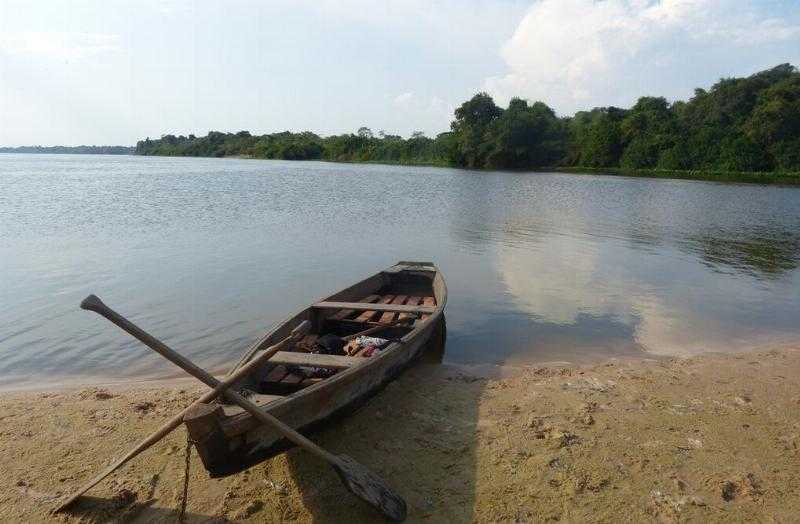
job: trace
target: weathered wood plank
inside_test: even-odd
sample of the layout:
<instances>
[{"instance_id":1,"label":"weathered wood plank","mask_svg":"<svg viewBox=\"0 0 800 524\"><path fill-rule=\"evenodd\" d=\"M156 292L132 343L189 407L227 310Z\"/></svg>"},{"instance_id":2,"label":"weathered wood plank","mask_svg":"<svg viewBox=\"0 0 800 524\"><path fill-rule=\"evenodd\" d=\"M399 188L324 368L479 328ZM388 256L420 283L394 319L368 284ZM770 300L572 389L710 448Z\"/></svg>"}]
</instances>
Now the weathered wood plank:
<instances>
[{"instance_id":1,"label":"weathered wood plank","mask_svg":"<svg viewBox=\"0 0 800 524\"><path fill-rule=\"evenodd\" d=\"M276 366L264 377L263 382L279 382L288 374L288 370L284 366L278 365L280 366Z\"/></svg>"},{"instance_id":2,"label":"weathered wood plank","mask_svg":"<svg viewBox=\"0 0 800 524\"><path fill-rule=\"evenodd\" d=\"M284 396L277 395L257 394L253 394L246 398L260 407L274 401L284 398ZM230 417L247 411L237 405L222 405L223 413L225 417Z\"/></svg>"},{"instance_id":3,"label":"weathered wood plank","mask_svg":"<svg viewBox=\"0 0 800 524\"><path fill-rule=\"evenodd\" d=\"M365 322L370 320L377 314L376 311L370 308L356 318L357 321L361 322ZM380 304L386 304L390 303L393 299L395 295L385 295L377 302Z\"/></svg>"},{"instance_id":4,"label":"weathered wood plank","mask_svg":"<svg viewBox=\"0 0 800 524\"><path fill-rule=\"evenodd\" d=\"M293 352L285 352L279 351L269 360L277 364L300 366L307 366L337 369L345 369L363 362L363 359L361 359L345 356L303 353Z\"/></svg>"},{"instance_id":5,"label":"weathered wood plank","mask_svg":"<svg viewBox=\"0 0 800 524\"><path fill-rule=\"evenodd\" d=\"M299 384L304 380L304 376L298 373L293 373L291 372L282 379L281 383L286 385L293 386Z\"/></svg>"},{"instance_id":6,"label":"weathered wood plank","mask_svg":"<svg viewBox=\"0 0 800 524\"><path fill-rule=\"evenodd\" d=\"M357 311L353 309L346 309L337 312L329 317L330 319L335 320L342 320L346 318ZM371 303L377 302L381 298L380 295L370 295L363 298L358 302Z\"/></svg>"},{"instance_id":7,"label":"weathered wood plank","mask_svg":"<svg viewBox=\"0 0 800 524\"><path fill-rule=\"evenodd\" d=\"M416 296L410 296L406 302L406 305L415 306L419 305L423 298ZM400 313L398 319L403 320L407 319L412 316L410 313Z\"/></svg>"},{"instance_id":8,"label":"weathered wood plank","mask_svg":"<svg viewBox=\"0 0 800 524\"><path fill-rule=\"evenodd\" d=\"M422 302L424 307L425 306L431 307L435 306L435 301L434 297L428 296L429 297L424 297ZM430 315L431 314L423 314L422 313L421 318L423 320L427 319Z\"/></svg>"},{"instance_id":9,"label":"weathered wood plank","mask_svg":"<svg viewBox=\"0 0 800 524\"><path fill-rule=\"evenodd\" d=\"M398 305L386 303L374 304L363 304L347 302L320 302L313 305L313 307L323 309L330 309L349 308L362 310L368 313L384 312L389 311L394 312L417 313L431 314L435 312L435 307L426 305L420 306ZM358 320L365 315L361 315Z\"/></svg>"},{"instance_id":10,"label":"weathered wood plank","mask_svg":"<svg viewBox=\"0 0 800 524\"><path fill-rule=\"evenodd\" d=\"M382 314L378 322L386 324L390 323L394 320L398 313L390 311L387 311ZM397 295L390 304L395 305L401 305L405 303L407 296L405 295Z\"/></svg>"},{"instance_id":11,"label":"weathered wood plank","mask_svg":"<svg viewBox=\"0 0 800 524\"><path fill-rule=\"evenodd\" d=\"M300 385L302 388L314 385L324 380L324 378L321 378L315 377L313 378L307 378L302 381Z\"/></svg>"}]
</instances>

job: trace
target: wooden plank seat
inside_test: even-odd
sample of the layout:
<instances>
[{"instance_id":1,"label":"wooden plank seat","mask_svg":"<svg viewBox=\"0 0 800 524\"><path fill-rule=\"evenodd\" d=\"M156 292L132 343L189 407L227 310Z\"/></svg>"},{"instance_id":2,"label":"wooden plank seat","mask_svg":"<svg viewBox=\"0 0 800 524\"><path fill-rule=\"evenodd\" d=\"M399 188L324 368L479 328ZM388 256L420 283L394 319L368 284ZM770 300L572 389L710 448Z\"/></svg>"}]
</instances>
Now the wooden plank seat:
<instances>
[{"instance_id":1,"label":"wooden plank seat","mask_svg":"<svg viewBox=\"0 0 800 524\"><path fill-rule=\"evenodd\" d=\"M323 309L350 309L377 312L419 313L431 315L436 309L431 299L431 305L429 306L426 304L422 306L402 305L385 303L381 304L368 304L353 302L331 302L327 301L319 302L313 305L314 308Z\"/></svg>"},{"instance_id":2,"label":"wooden plank seat","mask_svg":"<svg viewBox=\"0 0 800 524\"><path fill-rule=\"evenodd\" d=\"M271 363L287 366L305 366L336 369L345 369L364 362L364 358L357 358L346 356L305 353L278 351L270 360Z\"/></svg>"}]
</instances>

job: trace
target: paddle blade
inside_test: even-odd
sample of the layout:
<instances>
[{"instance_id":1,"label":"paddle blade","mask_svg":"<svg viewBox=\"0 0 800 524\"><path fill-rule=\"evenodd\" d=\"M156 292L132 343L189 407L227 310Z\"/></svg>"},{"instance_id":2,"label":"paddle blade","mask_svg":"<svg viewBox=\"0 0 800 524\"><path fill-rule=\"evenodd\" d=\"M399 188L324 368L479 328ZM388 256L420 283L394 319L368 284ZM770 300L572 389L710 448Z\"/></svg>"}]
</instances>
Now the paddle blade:
<instances>
[{"instance_id":1,"label":"paddle blade","mask_svg":"<svg viewBox=\"0 0 800 524\"><path fill-rule=\"evenodd\" d=\"M338 455L334 468L347 488L353 493L376 508L392 521L400 522L406 519L407 510L405 501L388 487L382 479L351 458L345 455Z\"/></svg>"}]
</instances>

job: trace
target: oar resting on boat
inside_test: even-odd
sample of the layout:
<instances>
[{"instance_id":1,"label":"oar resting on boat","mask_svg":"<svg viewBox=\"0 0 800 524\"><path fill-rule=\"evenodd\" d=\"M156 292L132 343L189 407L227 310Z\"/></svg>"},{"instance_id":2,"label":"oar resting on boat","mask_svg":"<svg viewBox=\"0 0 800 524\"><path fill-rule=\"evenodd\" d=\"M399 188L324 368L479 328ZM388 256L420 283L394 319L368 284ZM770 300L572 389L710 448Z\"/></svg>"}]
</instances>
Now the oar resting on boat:
<instances>
[{"instance_id":1,"label":"oar resting on boat","mask_svg":"<svg viewBox=\"0 0 800 524\"><path fill-rule=\"evenodd\" d=\"M316 446L303 436L354 410L415 361L428 347L441 349L445 338L444 308L447 300L447 290L443 276L434 264L423 262L400 262L319 301L313 302L270 330L242 356L223 382L236 390L225 395L203 397L204 402L194 404L182 418L204 467L213 478L238 473L286 450L295 444L305 447ZM389 490L371 489L372 480L383 486L382 481L346 457L333 455L316 447L312 452L330 461L350 490L382 510L391 519L406 515L404 502ZM168 350L166 354L180 359L175 361L221 392L221 387L206 380L208 374L139 329L136 336L148 345ZM279 347L269 359L262 361L264 348L279 345L304 321L311 323L310 333L301 339ZM83 488L82 494L115 469L160 438L157 432ZM341 345L360 336L379 333L383 340L346 356ZM179 416L165 426L165 435L181 422ZM249 394L243 406L237 392L246 390ZM122 329L136 327L119 317ZM103 309L90 301L85 307Z\"/></svg>"},{"instance_id":2,"label":"oar resting on boat","mask_svg":"<svg viewBox=\"0 0 800 524\"><path fill-rule=\"evenodd\" d=\"M297 432L232 389L225 389L222 383L204 370L193 363L107 306L97 296L91 295L81 303L81 308L97 312L140 341L213 389L219 388L224 396L244 409L260 422L274 429L298 446L330 464L334 469L347 489L379 510L388 518L395 521L405 520L407 510L405 501L395 493L382 479L349 456L332 454Z\"/></svg>"}]
</instances>

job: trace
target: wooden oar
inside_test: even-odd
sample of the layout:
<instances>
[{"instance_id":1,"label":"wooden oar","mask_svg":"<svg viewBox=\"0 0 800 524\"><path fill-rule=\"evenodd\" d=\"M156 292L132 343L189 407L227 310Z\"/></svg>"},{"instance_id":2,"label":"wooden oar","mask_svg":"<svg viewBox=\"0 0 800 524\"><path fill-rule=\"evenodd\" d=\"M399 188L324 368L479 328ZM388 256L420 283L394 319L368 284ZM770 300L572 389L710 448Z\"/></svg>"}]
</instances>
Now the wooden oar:
<instances>
[{"instance_id":1,"label":"wooden oar","mask_svg":"<svg viewBox=\"0 0 800 524\"><path fill-rule=\"evenodd\" d=\"M322 448L236 392L227 389L223 394L231 401L239 405L262 423L270 427L298 446L330 464L334 469L347 489L379 510L388 518L395 521L405 520L407 510L405 501L391 490L381 478L350 457L343 455L335 455ZM108 307L97 296L91 295L81 303L81 308L97 312L160 354L212 388L217 388L221 383L205 371Z\"/></svg>"},{"instance_id":2,"label":"wooden oar","mask_svg":"<svg viewBox=\"0 0 800 524\"><path fill-rule=\"evenodd\" d=\"M309 332L312 324L308 321L303 321L286 337L275 344L269 347L231 375L211 391L205 394L152 434L140 442L137 446L83 486L52 511L59 512L69 507L82 495L130 460L156 443L182 424L185 414L197 404L210 402L220 395L230 386L251 372L289 344L304 336ZM257 341L256 347L264 342Z\"/></svg>"}]
</instances>

